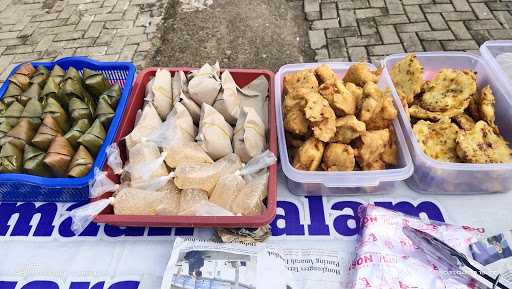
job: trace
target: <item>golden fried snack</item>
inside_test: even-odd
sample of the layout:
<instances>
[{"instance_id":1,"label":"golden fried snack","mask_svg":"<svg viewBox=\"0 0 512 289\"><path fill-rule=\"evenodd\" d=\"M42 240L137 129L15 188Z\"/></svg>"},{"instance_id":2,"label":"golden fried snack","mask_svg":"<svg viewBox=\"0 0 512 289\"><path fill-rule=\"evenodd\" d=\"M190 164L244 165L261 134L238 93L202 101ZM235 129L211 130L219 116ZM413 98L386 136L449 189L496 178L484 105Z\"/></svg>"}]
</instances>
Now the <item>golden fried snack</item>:
<instances>
[{"instance_id":1,"label":"golden fried snack","mask_svg":"<svg viewBox=\"0 0 512 289\"><path fill-rule=\"evenodd\" d=\"M398 151L396 143L396 137L394 129L391 127L389 127L390 136L389 139L388 143L387 143L381 156L381 159L385 164L394 166L397 165L398 161Z\"/></svg>"},{"instance_id":2,"label":"golden fried snack","mask_svg":"<svg viewBox=\"0 0 512 289\"><path fill-rule=\"evenodd\" d=\"M344 87L341 93L338 89L339 85L332 83L323 83L319 88L319 93L327 100L337 116L341 116L346 115L355 114L356 110L357 103L357 99L341 84L340 85Z\"/></svg>"},{"instance_id":3,"label":"golden fried snack","mask_svg":"<svg viewBox=\"0 0 512 289\"><path fill-rule=\"evenodd\" d=\"M488 123L495 131L495 132L499 133L499 130L495 123L495 98L489 85L486 85L481 91L479 101L480 114L480 118Z\"/></svg>"},{"instance_id":4,"label":"golden fried snack","mask_svg":"<svg viewBox=\"0 0 512 289\"><path fill-rule=\"evenodd\" d=\"M464 113L456 116L452 118L459 126L462 129L467 131L468 130L472 130L475 125L475 121L468 115Z\"/></svg>"},{"instance_id":5,"label":"golden fried snack","mask_svg":"<svg viewBox=\"0 0 512 289\"><path fill-rule=\"evenodd\" d=\"M299 170L307 170L312 171L317 170L321 162L324 151L324 143L314 137L311 137L300 147L296 150L293 162L293 167Z\"/></svg>"},{"instance_id":6,"label":"golden fried snack","mask_svg":"<svg viewBox=\"0 0 512 289\"><path fill-rule=\"evenodd\" d=\"M310 122L309 121L306 117L304 111L300 109L295 109L290 111L284 115L284 127L286 131L297 135L304 135L308 133L309 126Z\"/></svg>"},{"instance_id":7,"label":"golden fried snack","mask_svg":"<svg viewBox=\"0 0 512 289\"><path fill-rule=\"evenodd\" d=\"M415 104L409 107L409 112L411 116L420 119L424 119L437 120L435 121L445 118L449 118L458 116L464 114L464 108L456 108L441 112L435 112L429 111L425 109L418 105Z\"/></svg>"},{"instance_id":8,"label":"golden fried snack","mask_svg":"<svg viewBox=\"0 0 512 289\"><path fill-rule=\"evenodd\" d=\"M451 123L450 119L446 118L434 123L428 121L420 120L412 127L420 146L426 155L436 160L451 162L460 162L456 152L456 140L460 130L457 125Z\"/></svg>"},{"instance_id":9,"label":"golden fried snack","mask_svg":"<svg viewBox=\"0 0 512 289\"><path fill-rule=\"evenodd\" d=\"M350 66L343 79L344 82L349 82L361 87L363 87L369 82L377 83L379 79L382 69L380 68L375 71L370 71L368 65L364 63L357 63Z\"/></svg>"},{"instance_id":10,"label":"golden fried snack","mask_svg":"<svg viewBox=\"0 0 512 289\"><path fill-rule=\"evenodd\" d=\"M427 110L434 112L441 112L453 109L465 109L469 104L471 97L476 91L476 76L473 71L467 70L441 69L433 78L430 84L425 87L425 92L422 96L420 105Z\"/></svg>"},{"instance_id":11,"label":"golden fried snack","mask_svg":"<svg viewBox=\"0 0 512 289\"><path fill-rule=\"evenodd\" d=\"M301 146L304 142L304 140L288 132L285 132L286 142L287 140L287 146L295 147L297 148Z\"/></svg>"},{"instance_id":12,"label":"golden fried snack","mask_svg":"<svg viewBox=\"0 0 512 289\"><path fill-rule=\"evenodd\" d=\"M336 120L336 132L335 136L330 141L346 144L350 143L353 140L357 138L366 131L366 127L365 123L360 121L353 115L349 115Z\"/></svg>"},{"instance_id":13,"label":"golden fried snack","mask_svg":"<svg viewBox=\"0 0 512 289\"><path fill-rule=\"evenodd\" d=\"M283 80L284 84L284 93L286 94L300 88L306 88L304 89L314 90L318 89L318 82L312 69L307 69L285 75Z\"/></svg>"},{"instance_id":14,"label":"golden fried snack","mask_svg":"<svg viewBox=\"0 0 512 289\"><path fill-rule=\"evenodd\" d=\"M368 131L364 132L356 144L356 159L363 170L369 170L370 168L374 169L381 160L382 155L389 141L390 135L389 129L381 129L383 130Z\"/></svg>"},{"instance_id":15,"label":"golden fried snack","mask_svg":"<svg viewBox=\"0 0 512 289\"><path fill-rule=\"evenodd\" d=\"M378 159L368 163L364 163L361 167L362 169L367 171L376 170L384 170L386 166L386 165L382 160Z\"/></svg>"},{"instance_id":16,"label":"golden fried snack","mask_svg":"<svg viewBox=\"0 0 512 289\"><path fill-rule=\"evenodd\" d=\"M360 107L360 103L363 96L363 91L362 87L359 87L354 84L350 82L346 82L348 83L345 83L345 86L350 93L356 100L357 105L355 106L358 108Z\"/></svg>"},{"instance_id":17,"label":"golden fried snack","mask_svg":"<svg viewBox=\"0 0 512 289\"><path fill-rule=\"evenodd\" d=\"M326 64L321 64L315 69L315 73L320 81L320 83L331 83L331 84L335 83L339 79L335 72Z\"/></svg>"},{"instance_id":18,"label":"golden fried snack","mask_svg":"<svg viewBox=\"0 0 512 289\"><path fill-rule=\"evenodd\" d=\"M469 105L467 109L471 117L475 120L480 120L480 114L479 101L479 97L477 93L476 93L472 95L471 94Z\"/></svg>"},{"instance_id":19,"label":"golden fried snack","mask_svg":"<svg viewBox=\"0 0 512 289\"><path fill-rule=\"evenodd\" d=\"M460 158L466 162L473 163L508 163L512 162L512 150L509 146L508 142L501 136L495 132L493 128L489 124L484 121L478 121L472 130L461 132L456 139L456 151Z\"/></svg>"},{"instance_id":20,"label":"golden fried snack","mask_svg":"<svg viewBox=\"0 0 512 289\"><path fill-rule=\"evenodd\" d=\"M384 102L383 93L380 89L376 84L372 82L368 82L363 89L363 97L361 103L361 107L359 115L360 120L366 123L377 113L381 110Z\"/></svg>"},{"instance_id":21,"label":"golden fried snack","mask_svg":"<svg viewBox=\"0 0 512 289\"><path fill-rule=\"evenodd\" d=\"M420 92L424 82L424 76L423 67L414 54L408 54L406 57L397 63L391 68L390 73L392 80L399 95L404 105L406 104L411 105L414 101L414 97Z\"/></svg>"},{"instance_id":22,"label":"golden fried snack","mask_svg":"<svg viewBox=\"0 0 512 289\"><path fill-rule=\"evenodd\" d=\"M287 94L284 99L283 104L283 113L285 114L289 112L290 110L299 109L304 109L306 102L306 96L311 90L309 89L299 88Z\"/></svg>"},{"instance_id":23,"label":"golden fried snack","mask_svg":"<svg viewBox=\"0 0 512 289\"><path fill-rule=\"evenodd\" d=\"M352 171L355 165L355 161L354 152L351 146L345 144L335 143L329 143L325 149L323 156L322 168L327 171Z\"/></svg>"},{"instance_id":24,"label":"golden fried snack","mask_svg":"<svg viewBox=\"0 0 512 289\"><path fill-rule=\"evenodd\" d=\"M393 120L397 118L397 111L393 103L393 99L389 90L384 90L383 95L383 104L381 110L373 115L373 117L365 122L368 130L378 130L382 129L387 128L392 125Z\"/></svg>"},{"instance_id":25,"label":"golden fried snack","mask_svg":"<svg viewBox=\"0 0 512 289\"><path fill-rule=\"evenodd\" d=\"M336 118L335 114L333 110L330 106L327 100L325 99L319 94L315 92L311 92L307 95L306 102L306 106L304 110L306 118L310 121L313 131L315 137L322 141L327 142L335 135L336 131Z\"/></svg>"}]
</instances>

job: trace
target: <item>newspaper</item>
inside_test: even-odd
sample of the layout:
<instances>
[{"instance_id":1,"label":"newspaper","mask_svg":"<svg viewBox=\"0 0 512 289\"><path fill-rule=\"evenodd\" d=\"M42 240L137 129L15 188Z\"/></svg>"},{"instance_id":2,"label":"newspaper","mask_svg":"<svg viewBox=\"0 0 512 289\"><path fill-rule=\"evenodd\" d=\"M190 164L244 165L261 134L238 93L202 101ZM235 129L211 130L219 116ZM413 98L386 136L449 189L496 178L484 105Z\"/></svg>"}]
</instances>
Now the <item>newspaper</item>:
<instances>
[{"instance_id":1,"label":"newspaper","mask_svg":"<svg viewBox=\"0 0 512 289\"><path fill-rule=\"evenodd\" d=\"M161 289L175 289L182 288L193 289L197 288L228 289L234 288L255 289L296 289L311 288L334 289L341 288L342 271L338 254L334 251L318 249L284 249L261 244L221 243L202 240L177 238L168 264L164 274Z\"/></svg>"},{"instance_id":2,"label":"newspaper","mask_svg":"<svg viewBox=\"0 0 512 289\"><path fill-rule=\"evenodd\" d=\"M473 259L485 266L486 271L491 272L496 276L500 275L500 278L502 278L512 285L512 231L509 231L482 239L470 245L470 249Z\"/></svg>"}]
</instances>

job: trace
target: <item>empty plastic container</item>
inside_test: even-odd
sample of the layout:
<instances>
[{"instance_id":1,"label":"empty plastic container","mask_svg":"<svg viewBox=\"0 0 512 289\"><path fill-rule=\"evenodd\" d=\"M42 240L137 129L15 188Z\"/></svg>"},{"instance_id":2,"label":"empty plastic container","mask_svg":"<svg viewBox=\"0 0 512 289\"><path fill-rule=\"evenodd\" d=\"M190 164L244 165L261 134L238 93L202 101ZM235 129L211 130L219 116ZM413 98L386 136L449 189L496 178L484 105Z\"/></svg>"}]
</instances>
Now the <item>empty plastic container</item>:
<instances>
[{"instance_id":1,"label":"empty plastic container","mask_svg":"<svg viewBox=\"0 0 512 289\"><path fill-rule=\"evenodd\" d=\"M416 191L424 193L470 194L479 193L502 192L512 190L512 164L474 164L441 162L428 157L420 147L409 120L402 106L399 106L399 118L414 162L415 170L413 176L407 180L407 184ZM506 96L505 91L499 83L499 79L491 71L482 58L473 54L461 52L427 52L415 54L424 67L425 79L430 80L441 68L466 69L474 70L477 74L477 84L479 91L484 85L490 84L496 100L496 123L505 139L512 143L512 104ZM394 64L404 58L406 54L395 54L385 58L383 62L384 66L384 76L392 84L389 71ZM393 95L396 103L400 100L393 86Z\"/></svg>"},{"instance_id":2,"label":"empty plastic container","mask_svg":"<svg viewBox=\"0 0 512 289\"><path fill-rule=\"evenodd\" d=\"M276 118L281 166L286 179L287 185L291 193L299 195L336 195L370 193L378 193L389 192L394 187L395 183L408 178L413 173L413 164L401 129L398 120L394 121L393 125L396 132L397 145L399 153L398 167L391 169L372 171L331 172L323 171L304 171L295 169L291 164L287 149L283 119L282 102L284 98L283 93L283 77L287 74L306 69L315 68L321 64L315 63L309 63L307 64L290 64L282 66L277 73L275 77L275 92ZM340 62L338 63L327 63L341 78L354 62ZM382 78L378 86L384 88L390 86ZM394 98L395 106L399 106L399 102ZM375 69L373 65L369 64L370 68Z\"/></svg>"},{"instance_id":3,"label":"empty plastic container","mask_svg":"<svg viewBox=\"0 0 512 289\"><path fill-rule=\"evenodd\" d=\"M482 56L489 66L490 69L493 73L499 80L499 83L504 85L502 86L509 91L508 92L512 92L512 40L492 40L490 41L486 41L480 48ZM512 95L510 93L506 93L508 98L512 99Z\"/></svg>"}]
</instances>

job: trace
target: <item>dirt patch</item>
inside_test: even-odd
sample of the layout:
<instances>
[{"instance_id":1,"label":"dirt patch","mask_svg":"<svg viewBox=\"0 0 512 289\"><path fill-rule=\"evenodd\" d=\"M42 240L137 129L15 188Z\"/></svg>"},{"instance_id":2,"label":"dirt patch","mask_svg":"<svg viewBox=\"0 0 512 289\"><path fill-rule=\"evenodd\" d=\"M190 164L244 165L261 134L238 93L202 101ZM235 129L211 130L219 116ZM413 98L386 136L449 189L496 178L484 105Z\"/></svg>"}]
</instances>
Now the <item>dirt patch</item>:
<instances>
[{"instance_id":1,"label":"dirt patch","mask_svg":"<svg viewBox=\"0 0 512 289\"><path fill-rule=\"evenodd\" d=\"M153 66L200 66L206 62L214 63L217 59L222 67L243 68L260 68L269 69L274 71L284 64L291 63L312 61L314 54L308 47L307 34L307 23L303 14L302 1L271 0L214 0L213 4L204 9L190 12L181 11L179 0L170 0L165 13L161 29L161 44L148 63Z\"/></svg>"},{"instance_id":2,"label":"dirt patch","mask_svg":"<svg viewBox=\"0 0 512 289\"><path fill-rule=\"evenodd\" d=\"M42 5L42 9L52 9L55 5L58 0L45 0Z\"/></svg>"}]
</instances>

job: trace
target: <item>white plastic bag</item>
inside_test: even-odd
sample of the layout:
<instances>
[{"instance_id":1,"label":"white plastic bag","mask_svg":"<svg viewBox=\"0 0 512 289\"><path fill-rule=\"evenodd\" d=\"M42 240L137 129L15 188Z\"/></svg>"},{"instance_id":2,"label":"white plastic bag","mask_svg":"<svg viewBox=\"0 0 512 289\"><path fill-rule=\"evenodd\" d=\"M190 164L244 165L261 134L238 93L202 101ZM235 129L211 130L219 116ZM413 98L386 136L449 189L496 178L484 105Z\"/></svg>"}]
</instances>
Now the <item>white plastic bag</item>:
<instances>
[{"instance_id":1,"label":"white plastic bag","mask_svg":"<svg viewBox=\"0 0 512 289\"><path fill-rule=\"evenodd\" d=\"M201 109L201 115L198 134L196 139L204 150L213 160L217 160L233 152L231 141L233 134L233 129L225 120L223 116L208 104L204 103Z\"/></svg>"},{"instance_id":2,"label":"white plastic bag","mask_svg":"<svg viewBox=\"0 0 512 289\"><path fill-rule=\"evenodd\" d=\"M265 128L264 124L254 109L250 107L243 107L235 127L233 138L233 144L234 152L239 155L242 161L246 162L256 155L262 152L266 145Z\"/></svg>"},{"instance_id":3,"label":"white plastic bag","mask_svg":"<svg viewBox=\"0 0 512 289\"><path fill-rule=\"evenodd\" d=\"M109 146L108 146L106 150L107 154L107 163L108 165L113 171L116 175L120 175L123 171L123 163L120 156L120 151L118 146L117 143L113 143Z\"/></svg>"},{"instance_id":4,"label":"white plastic bag","mask_svg":"<svg viewBox=\"0 0 512 289\"><path fill-rule=\"evenodd\" d=\"M233 216L235 215L231 212L213 203L206 200L202 200L190 208L179 212L179 215L190 216Z\"/></svg>"},{"instance_id":5,"label":"white plastic bag","mask_svg":"<svg viewBox=\"0 0 512 289\"><path fill-rule=\"evenodd\" d=\"M83 206L73 210L70 212L70 216L72 219L72 224L71 228L75 235L79 235L93 220L93 219L114 201L114 197L109 197L111 198L103 199L89 203Z\"/></svg>"},{"instance_id":6,"label":"white plastic bag","mask_svg":"<svg viewBox=\"0 0 512 289\"><path fill-rule=\"evenodd\" d=\"M94 173L94 177L89 183L90 198L96 198L102 195L107 192L115 192L119 187L119 185L114 183L109 177L108 179L107 173L103 171L101 171L97 168L95 168Z\"/></svg>"},{"instance_id":7,"label":"white plastic bag","mask_svg":"<svg viewBox=\"0 0 512 289\"><path fill-rule=\"evenodd\" d=\"M232 125L236 125L240 112L240 97L237 92L237 86L233 78L228 70L226 70L221 74L222 88L221 92L214 102L213 107L224 117L226 121Z\"/></svg>"},{"instance_id":8,"label":"white plastic bag","mask_svg":"<svg viewBox=\"0 0 512 289\"><path fill-rule=\"evenodd\" d=\"M253 174L274 164L278 161L276 157L270 150L266 150L266 151L258 155L253 158L240 170L239 169L239 174L243 176Z\"/></svg>"}]
</instances>

